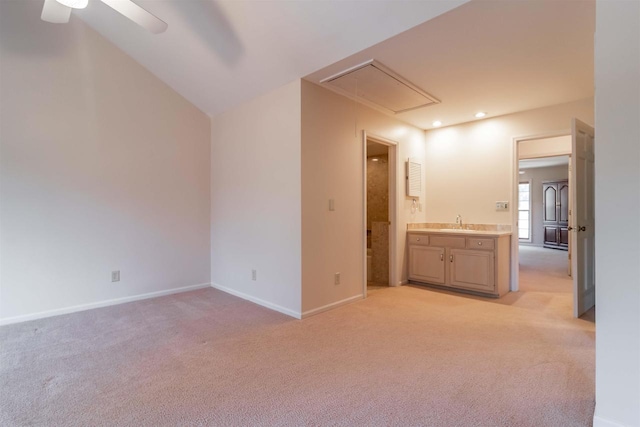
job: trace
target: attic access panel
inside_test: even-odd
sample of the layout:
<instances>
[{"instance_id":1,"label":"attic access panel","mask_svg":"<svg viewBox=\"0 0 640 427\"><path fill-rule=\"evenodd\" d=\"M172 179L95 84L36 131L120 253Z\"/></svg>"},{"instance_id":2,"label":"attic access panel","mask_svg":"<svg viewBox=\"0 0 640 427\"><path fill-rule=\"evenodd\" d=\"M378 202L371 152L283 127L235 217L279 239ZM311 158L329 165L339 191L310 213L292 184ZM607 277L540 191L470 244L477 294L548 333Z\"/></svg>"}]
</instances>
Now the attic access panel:
<instances>
[{"instance_id":1,"label":"attic access panel","mask_svg":"<svg viewBox=\"0 0 640 427\"><path fill-rule=\"evenodd\" d=\"M320 82L345 95L391 112L396 114L431 105L440 103L440 101L373 59L325 79Z\"/></svg>"}]
</instances>

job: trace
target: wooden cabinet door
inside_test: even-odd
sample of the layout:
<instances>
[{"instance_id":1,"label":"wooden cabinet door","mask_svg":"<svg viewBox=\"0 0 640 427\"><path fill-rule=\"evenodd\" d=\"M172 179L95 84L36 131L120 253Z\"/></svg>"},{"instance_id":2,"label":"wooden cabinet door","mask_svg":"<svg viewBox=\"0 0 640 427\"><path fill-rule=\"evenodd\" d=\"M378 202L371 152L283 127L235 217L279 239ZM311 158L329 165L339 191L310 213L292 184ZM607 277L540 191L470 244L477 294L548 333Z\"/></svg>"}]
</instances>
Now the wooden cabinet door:
<instances>
[{"instance_id":1,"label":"wooden cabinet door","mask_svg":"<svg viewBox=\"0 0 640 427\"><path fill-rule=\"evenodd\" d=\"M412 280L436 284L445 284L445 249L438 247L418 246L411 245L409 248L409 279Z\"/></svg>"},{"instance_id":2,"label":"wooden cabinet door","mask_svg":"<svg viewBox=\"0 0 640 427\"><path fill-rule=\"evenodd\" d=\"M455 249L451 249L449 253L449 259L450 285L456 287L472 290L487 292L494 292L495 286L495 274L494 253L489 251Z\"/></svg>"},{"instance_id":3,"label":"wooden cabinet door","mask_svg":"<svg viewBox=\"0 0 640 427\"><path fill-rule=\"evenodd\" d=\"M569 220L569 190L568 181L556 181L552 182L543 182L543 215L544 243L544 247L567 250L569 237L567 228Z\"/></svg>"},{"instance_id":4,"label":"wooden cabinet door","mask_svg":"<svg viewBox=\"0 0 640 427\"><path fill-rule=\"evenodd\" d=\"M567 227L561 227L558 229L559 235L559 239L558 243L561 247L566 248L568 249L569 241L569 232Z\"/></svg>"},{"instance_id":5,"label":"wooden cabinet door","mask_svg":"<svg viewBox=\"0 0 640 427\"><path fill-rule=\"evenodd\" d=\"M544 244L547 245L559 245L558 227L556 226L544 226Z\"/></svg>"},{"instance_id":6,"label":"wooden cabinet door","mask_svg":"<svg viewBox=\"0 0 640 427\"><path fill-rule=\"evenodd\" d=\"M558 197L557 201L558 211L558 221L560 225L567 226L569 221L569 189L568 182L558 182Z\"/></svg>"},{"instance_id":7,"label":"wooden cabinet door","mask_svg":"<svg viewBox=\"0 0 640 427\"><path fill-rule=\"evenodd\" d=\"M543 184L543 222L557 222L557 210L556 203L558 195L557 188L557 184Z\"/></svg>"}]
</instances>

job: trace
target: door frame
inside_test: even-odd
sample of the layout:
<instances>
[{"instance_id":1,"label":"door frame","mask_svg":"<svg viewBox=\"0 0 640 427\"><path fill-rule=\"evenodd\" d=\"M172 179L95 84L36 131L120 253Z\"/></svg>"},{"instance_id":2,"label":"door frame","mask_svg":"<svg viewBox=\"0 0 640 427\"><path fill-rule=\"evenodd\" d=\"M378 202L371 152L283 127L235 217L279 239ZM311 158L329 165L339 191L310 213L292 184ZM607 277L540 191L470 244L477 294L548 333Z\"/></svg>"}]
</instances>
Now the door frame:
<instances>
[{"instance_id":1,"label":"door frame","mask_svg":"<svg viewBox=\"0 0 640 427\"><path fill-rule=\"evenodd\" d=\"M570 128L566 128L568 129L539 134L513 137L512 176L511 184L512 200L512 228L511 251L511 271L510 290L516 293L519 289L519 254L518 250L519 246L518 235L518 211L517 207L518 199L519 169L519 143L539 139L544 139L565 136L571 136L572 132ZM540 158L557 156L562 155L569 155L571 161L571 152L567 153L551 153L538 155L534 158Z\"/></svg>"},{"instance_id":2,"label":"door frame","mask_svg":"<svg viewBox=\"0 0 640 427\"><path fill-rule=\"evenodd\" d=\"M367 237L366 231L367 217L367 142L368 140L388 147L389 181L389 230L389 286L399 286L397 267L397 233L398 205L397 200L398 190L397 186L398 182L397 175L400 169L398 163L399 159L397 142L380 136L363 129L362 146L363 170L363 214L362 231L363 235L362 239L363 257L363 294L365 299L367 296Z\"/></svg>"}]
</instances>

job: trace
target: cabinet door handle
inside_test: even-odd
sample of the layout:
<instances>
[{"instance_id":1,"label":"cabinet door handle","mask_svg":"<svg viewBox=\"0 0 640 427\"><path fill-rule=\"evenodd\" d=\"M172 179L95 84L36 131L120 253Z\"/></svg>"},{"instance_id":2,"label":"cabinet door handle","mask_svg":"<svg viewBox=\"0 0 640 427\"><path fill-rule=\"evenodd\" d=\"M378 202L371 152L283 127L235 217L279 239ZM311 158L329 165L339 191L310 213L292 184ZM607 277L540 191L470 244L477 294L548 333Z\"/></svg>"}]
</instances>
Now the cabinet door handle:
<instances>
[{"instance_id":1,"label":"cabinet door handle","mask_svg":"<svg viewBox=\"0 0 640 427\"><path fill-rule=\"evenodd\" d=\"M480 240L478 243L479 246L482 246L482 242Z\"/></svg>"},{"instance_id":2,"label":"cabinet door handle","mask_svg":"<svg viewBox=\"0 0 640 427\"><path fill-rule=\"evenodd\" d=\"M442 262L444 258L444 254L440 254L440 259Z\"/></svg>"},{"instance_id":3,"label":"cabinet door handle","mask_svg":"<svg viewBox=\"0 0 640 427\"><path fill-rule=\"evenodd\" d=\"M451 264L453 261L453 255L449 255L451 256L449 257Z\"/></svg>"},{"instance_id":4,"label":"cabinet door handle","mask_svg":"<svg viewBox=\"0 0 640 427\"><path fill-rule=\"evenodd\" d=\"M416 238L416 241L420 241L420 238Z\"/></svg>"}]
</instances>

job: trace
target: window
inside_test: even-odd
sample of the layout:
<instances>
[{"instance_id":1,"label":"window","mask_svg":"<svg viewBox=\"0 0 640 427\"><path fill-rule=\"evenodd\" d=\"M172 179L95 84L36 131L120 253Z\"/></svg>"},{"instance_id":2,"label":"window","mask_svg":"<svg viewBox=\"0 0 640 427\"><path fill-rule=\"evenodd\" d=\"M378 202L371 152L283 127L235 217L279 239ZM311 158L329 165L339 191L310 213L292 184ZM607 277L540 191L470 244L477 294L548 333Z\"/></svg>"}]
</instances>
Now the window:
<instances>
[{"instance_id":1,"label":"window","mask_svg":"<svg viewBox=\"0 0 640 427\"><path fill-rule=\"evenodd\" d=\"M520 241L531 242L531 194L530 189L531 185L531 181L519 182L518 225L518 237Z\"/></svg>"}]
</instances>

